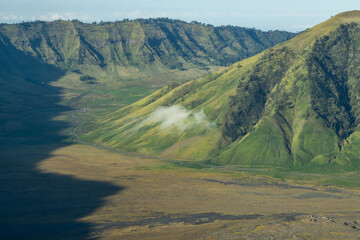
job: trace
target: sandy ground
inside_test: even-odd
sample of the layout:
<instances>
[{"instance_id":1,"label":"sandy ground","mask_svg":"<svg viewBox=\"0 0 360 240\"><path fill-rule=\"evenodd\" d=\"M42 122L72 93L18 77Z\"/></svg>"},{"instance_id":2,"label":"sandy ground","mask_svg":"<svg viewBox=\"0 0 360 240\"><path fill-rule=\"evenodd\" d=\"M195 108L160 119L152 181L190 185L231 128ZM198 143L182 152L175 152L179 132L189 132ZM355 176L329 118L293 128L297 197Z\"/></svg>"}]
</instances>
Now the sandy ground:
<instances>
[{"instance_id":1,"label":"sandy ground","mask_svg":"<svg viewBox=\"0 0 360 240\"><path fill-rule=\"evenodd\" d=\"M360 239L360 192L353 189L331 189L313 184L282 183L269 181L260 176L251 175L245 172L223 172L212 170L202 170L164 167L164 163L159 159L125 155L84 145L71 145L51 148L48 154L41 156L42 146L22 148L22 165L16 164L19 154L15 149L4 151L3 170L1 176L3 182L10 183L0 185L2 196L11 196L0 201L4 208L14 210L3 213L8 216L1 220L3 234L1 239L175 239ZM19 189L25 182L29 183L30 187ZM24 203L13 205L15 199Z\"/></svg>"}]
</instances>

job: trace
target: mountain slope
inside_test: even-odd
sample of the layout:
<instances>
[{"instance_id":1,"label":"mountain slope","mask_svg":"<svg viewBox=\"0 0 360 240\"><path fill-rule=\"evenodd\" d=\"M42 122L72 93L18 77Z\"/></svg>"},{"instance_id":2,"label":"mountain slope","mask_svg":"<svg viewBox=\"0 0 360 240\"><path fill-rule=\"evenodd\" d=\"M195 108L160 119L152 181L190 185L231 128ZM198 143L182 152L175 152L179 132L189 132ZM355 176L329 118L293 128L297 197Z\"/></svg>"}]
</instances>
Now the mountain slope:
<instances>
[{"instance_id":1,"label":"mountain slope","mask_svg":"<svg viewBox=\"0 0 360 240\"><path fill-rule=\"evenodd\" d=\"M38 99L39 92L55 91L59 94L57 102L66 106L69 111L65 111L60 118L65 118L71 125L69 130L72 139L85 132L89 123L118 108L132 103L150 94L169 83L186 82L208 74L241 59L248 57L276 44L287 40L296 34L280 31L263 32L259 30L236 27L218 27L167 19L142 19L138 20L88 24L77 21L29 22L18 24L0 24L0 59L0 81L2 96L0 97L1 119L6 122L12 122L17 116L10 117L7 111L17 108L21 109L30 104L32 108L41 108L49 104ZM32 106L31 102L38 103Z\"/></svg>"},{"instance_id":2,"label":"mountain slope","mask_svg":"<svg viewBox=\"0 0 360 240\"><path fill-rule=\"evenodd\" d=\"M69 110L69 108L59 105L60 101L61 90L48 84L59 79L65 75L64 71L52 65L46 64L33 57L27 55L13 47L7 39L0 35L0 145L35 144L40 142L53 143L59 142L67 137L60 134L60 131L69 127L67 122L54 119L61 113Z\"/></svg>"},{"instance_id":3,"label":"mountain slope","mask_svg":"<svg viewBox=\"0 0 360 240\"><path fill-rule=\"evenodd\" d=\"M217 27L195 23L187 23L179 20L163 19L157 19L111 22L95 24L88 24L77 21L32 22L19 24L0 24L0 33L17 49L33 56L47 63L56 65L65 70L78 72L100 80L104 79L116 81L129 79L144 78L148 81L152 79L163 84L169 82L169 78L182 79L192 79L205 74L214 67L225 66L253 55L276 44L288 40L296 34L283 31L275 31L263 32L259 30L228 26L224 27ZM160 76L164 74L168 77Z\"/></svg>"},{"instance_id":4,"label":"mountain slope","mask_svg":"<svg viewBox=\"0 0 360 240\"><path fill-rule=\"evenodd\" d=\"M138 102L104 117L95 130L82 138L87 141L95 141L109 147L150 154L157 154L165 157L194 159L198 160L205 159L225 164L292 166L313 165L321 164L354 168L359 166L359 116L360 78L359 56L360 42L360 11L353 11L340 14L310 29L290 40L253 57L238 63L224 70L179 86L169 86Z\"/></svg>"}]
</instances>

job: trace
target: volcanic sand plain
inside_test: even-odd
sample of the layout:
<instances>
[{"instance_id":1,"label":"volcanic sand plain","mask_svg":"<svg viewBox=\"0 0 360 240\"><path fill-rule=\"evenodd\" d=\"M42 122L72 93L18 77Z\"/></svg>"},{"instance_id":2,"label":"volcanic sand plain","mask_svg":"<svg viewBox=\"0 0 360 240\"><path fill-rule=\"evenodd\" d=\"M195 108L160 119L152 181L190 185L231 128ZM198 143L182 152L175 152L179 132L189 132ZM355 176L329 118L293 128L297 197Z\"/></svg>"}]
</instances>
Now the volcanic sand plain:
<instances>
[{"instance_id":1,"label":"volcanic sand plain","mask_svg":"<svg viewBox=\"0 0 360 240\"><path fill-rule=\"evenodd\" d=\"M52 147L52 151L37 162L31 173L25 165L30 162L50 146L42 145L22 147L21 151L13 147L2 151L7 172L1 175L3 183L8 183L8 195L20 202L20 196L25 200L11 211L10 217L1 220L3 226L32 226L33 231L23 230L24 236L34 236L29 238L64 239L64 235L70 239L262 239L359 239L360 229L360 189L355 187L333 186L326 184L326 175L309 173L275 174L263 169L253 169L211 166L201 167L187 167L186 162L166 161L158 158L117 152L86 145L76 144ZM23 186L25 182L32 186L22 189L16 188L17 182ZM18 161L20 151L22 164L13 164ZM65 180L60 181L54 176L62 176ZM43 181L35 176L47 176ZM38 226L47 226L46 230L41 230ZM3 199L3 206L8 202ZM79 226L73 228L74 223Z\"/></svg>"}]
</instances>

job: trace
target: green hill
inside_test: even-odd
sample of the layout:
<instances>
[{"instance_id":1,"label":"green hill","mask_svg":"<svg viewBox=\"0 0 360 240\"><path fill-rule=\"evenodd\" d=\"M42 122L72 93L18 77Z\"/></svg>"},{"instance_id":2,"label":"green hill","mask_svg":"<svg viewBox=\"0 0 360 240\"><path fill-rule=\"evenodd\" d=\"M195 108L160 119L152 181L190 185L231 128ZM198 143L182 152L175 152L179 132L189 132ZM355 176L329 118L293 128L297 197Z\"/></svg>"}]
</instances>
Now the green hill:
<instances>
[{"instance_id":1,"label":"green hill","mask_svg":"<svg viewBox=\"0 0 360 240\"><path fill-rule=\"evenodd\" d=\"M327 166L354 169L360 166L360 133L359 128L360 114L360 55L360 11L353 11L340 14L300 34L289 41L278 45L255 56L237 63L221 71L178 86L170 85L135 103L105 116L94 126L94 130L82 137L83 140L96 142L112 148L158 155L168 158L173 158L211 161L215 163L266 166Z\"/></svg>"},{"instance_id":2,"label":"green hill","mask_svg":"<svg viewBox=\"0 0 360 240\"><path fill-rule=\"evenodd\" d=\"M43 22L39 21L17 24L0 24L0 32L2 37L7 39L15 48L39 59L46 63L53 64L65 70L81 74L84 80L94 80L98 82L121 81L131 80L132 84L137 83L143 84L147 81L153 84L163 85L171 81L194 79L211 71L246 58L293 37L296 34L283 31L274 31L264 32L259 30L230 26L216 27L195 22L191 23L163 18L158 19L142 19L131 21L103 22L96 24L88 24L77 21L63 21Z\"/></svg>"},{"instance_id":3,"label":"green hill","mask_svg":"<svg viewBox=\"0 0 360 240\"><path fill-rule=\"evenodd\" d=\"M63 133L68 132L74 140L85 131L88 125L105 114L137 101L170 83L185 82L205 75L237 61L253 55L280 42L286 41L296 34L282 31L274 31L264 32L260 30L229 26L219 27L197 23L188 23L178 20L173 20L162 18L88 24L77 21L29 22L18 24L0 24L0 116L1 130L0 137L6 142L15 136L19 140L26 131L30 137L40 125L45 126L44 119L54 118L61 119L69 123ZM55 111L49 116L43 112L51 108ZM39 116L30 121L28 116L33 116L42 111ZM56 112L61 115L56 117Z\"/></svg>"},{"instance_id":4,"label":"green hill","mask_svg":"<svg viewBox=\"0 0 360 240\"><path fill-rule=\"evenodd\" d=\"M7 40L0 35L0 145L33 144L41 142L59 142L65 138L58 133L63 129L68 128L68 123L53 120L62 112L66 112L70 109L60 104L61 98L61 90L50 85L51 82L56 81L64 76L65 72L55 66L43 63L39 61L35 58L27 55L13 47Z\"/></svg>"}]
</instances>

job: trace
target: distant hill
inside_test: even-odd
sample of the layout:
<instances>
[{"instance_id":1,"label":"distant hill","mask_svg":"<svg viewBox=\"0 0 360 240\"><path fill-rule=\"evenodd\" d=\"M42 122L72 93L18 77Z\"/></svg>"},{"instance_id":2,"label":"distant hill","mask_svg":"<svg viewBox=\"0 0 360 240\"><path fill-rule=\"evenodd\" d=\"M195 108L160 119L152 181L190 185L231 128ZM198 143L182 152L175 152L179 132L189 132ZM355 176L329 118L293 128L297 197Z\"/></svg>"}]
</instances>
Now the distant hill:
<instances>
[{"instance_id":1,"label":"distant hill","mask_svg":"<svg viewBox=\"0 0 360 240\"><path fill-rule=\"evenodd\" d=\"M84 140L97 142L109 147L172 158L200 160L207 160L214 163L269 166L326 166L346 168L350 170L360 167L360 26L360 11L353 11L339 14L287 41L250 58L235 64L223 70L179 86L168 86L140 101L105 116L100 120L93 131L83 137Z\"/></svg>"},{"instance_id":2,"label":"distant hill","mask_svg":"<svg viewBox=\"0 0 360 240\"><path fill-rule=\"evenodd\" d=\"M281 31L272 31L264 32L259 30L239 27L229 26L216 27L195 22L187 23L183 21L164 18L157 19L142 19L131 21L108 22L95 24L88 24L77 21L27 22L19 24L0 24L0 36L3 42L37 58L46 63L53 64L67 71L73 71L95 78L111 80L135 79L140 76L146 80L152 79L163 84L169 82L169 76L181 81L195 78L206 73L214 67L225 66L254 55L268 48L291 38L297 34Z\"/></svg>"},{"instance_id":3,"label":"distant hill","mask_svg":"<svg viewBox=\"0 0 360 240\"><path fill-rule=\"evenodd\" d=\"M77 135L82 134L90 123L110 112L132 103L169 84L184 82L206 75L232 63L257 53L280 42L286 41L296 34L282 31L274 31L264 32L259 30L237 27L215 27L194 22L188 23L179 20L161 19L142 19L138 20L88 24L77 21L29 22L17 24L0 24L0 144L46 142L50 139L59 139L58 134L65 135L70 134L72 139L77 139ZM62 121L53 121L53 119L62 119Z\"/></svg>"}]
</instances>

